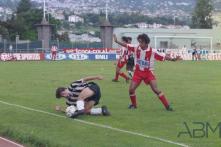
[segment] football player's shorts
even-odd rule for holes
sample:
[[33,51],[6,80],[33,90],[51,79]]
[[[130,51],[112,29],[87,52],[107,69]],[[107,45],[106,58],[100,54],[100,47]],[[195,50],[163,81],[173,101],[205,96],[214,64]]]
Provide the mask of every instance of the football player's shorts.
[[93,82],[89,82],[88,84],[88,88],[92,90],[94,93],[95,94],[90,97],[84,100],[87,101],[95,101],[95,105],[99,104],[99,101],[101,97],[100,87],[95,83]]
[[152,71],[143,71],[135,70],[132,80],[134,82],[138,84],[139,84],[143,81],[146,83],[144,84],[149,84],[150,81],[155,80],[156,80],[156,79]]

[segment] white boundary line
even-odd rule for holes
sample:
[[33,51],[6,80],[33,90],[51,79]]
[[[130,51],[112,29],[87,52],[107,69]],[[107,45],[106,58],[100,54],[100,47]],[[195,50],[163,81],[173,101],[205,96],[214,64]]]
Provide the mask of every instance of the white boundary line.
[[0,139],[4,140],[5,141],[10,143],[19,147],[24,147],[24,146],[16,143],[10,140],[6,139],[2,137],[0,137]]
[[[140,133],[130,131],[117,128],[112,127],[107,125],[99,124],[87,121],[76,119],[72,119],[75,121],[83,123],[89,125],[98,127],[108,129],[115,131],[124,133],[133,135],[138,136],[139,136],[150,139],[155,140],[166,143],[184,147],[189,147],[189,145],[184,144],[161,138],[147,135]],[[16,107],[21,108],[23,109],[32,111],[41,113],[62,118],[68,118],[65,116],[59,115],[57,114],[44,111],[40,110],[27,107],[20,105],[10,103],[3,101],[0,100],[0,103],[7,105]]]

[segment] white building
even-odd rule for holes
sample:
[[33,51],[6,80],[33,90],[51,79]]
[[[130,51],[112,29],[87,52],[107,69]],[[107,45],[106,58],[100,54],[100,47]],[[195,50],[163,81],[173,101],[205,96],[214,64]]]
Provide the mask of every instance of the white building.
[[72,15],[68,17],[68,21],[74,23],[78,22],[82,22],[83,24],[84,20],[84,19],[76,15]]
[[50,9],[50,15],[51,13],[53,17],[58,20],[65,20],[64,11],[62,10]]
[[97,37],[94,37],[90,35],[86,34],[79,35],[73,34],[69,34],[70,41],[73,42],[83,42],[81,41],[90,42],[101,42],[101,39]]

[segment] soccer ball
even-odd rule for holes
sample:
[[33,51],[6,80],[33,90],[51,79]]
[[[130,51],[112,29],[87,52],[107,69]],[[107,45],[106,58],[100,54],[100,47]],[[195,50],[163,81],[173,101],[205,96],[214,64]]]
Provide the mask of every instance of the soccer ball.
[[66,116],[69,117],[70,117],[76,112],[77,108],[76,107],[72,105],[72,106],[67,107],[65,111],[66,112]]

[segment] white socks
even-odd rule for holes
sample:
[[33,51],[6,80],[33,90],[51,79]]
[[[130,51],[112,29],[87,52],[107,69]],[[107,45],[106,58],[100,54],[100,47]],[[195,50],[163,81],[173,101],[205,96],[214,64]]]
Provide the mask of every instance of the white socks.
[[84,101],[83,100],[79,100],[75,103],[77,104],[77,108],[79,111],[84,109]]
[[91,115],[101,115],[102,113],[102,108],[92,108],[90,112]]

